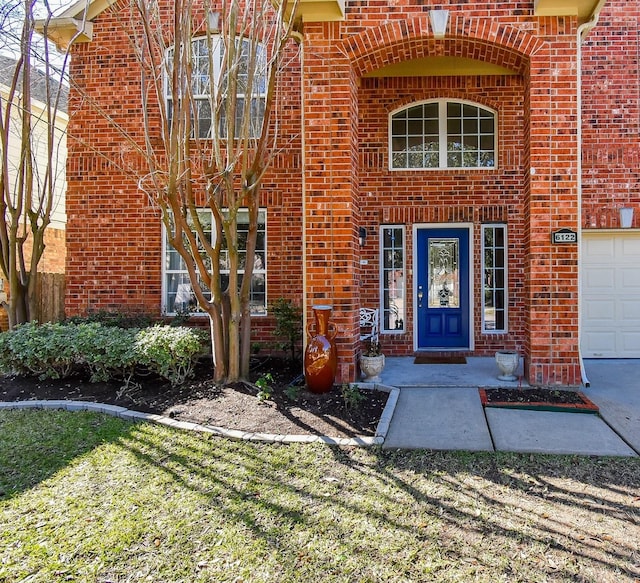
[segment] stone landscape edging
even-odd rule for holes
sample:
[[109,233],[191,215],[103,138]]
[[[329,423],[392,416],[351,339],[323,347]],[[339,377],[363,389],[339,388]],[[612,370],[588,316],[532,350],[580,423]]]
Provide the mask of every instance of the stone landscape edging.
[[41,400],[0,402],[0,410],[25,409],[60,409],[70,411],[86,411],[106,414],[135,422],[145,421],[185,430],[211,434],[232,439],[273,443],[322,443],[327,445],[354,446],[366,447],[383,444],[398,400],[400,389],[390,386],[365,383],[354,383],[358,388],[368,390],[378,390],[390,393],[388,399],[377,426],[375,436],[358,436],[351,438],[341,438],[322,435],[288,434],[274,434],[236,430],[184,421],[179,421],[165,416],[137,411],[114,405],[84,401],[62,400]]

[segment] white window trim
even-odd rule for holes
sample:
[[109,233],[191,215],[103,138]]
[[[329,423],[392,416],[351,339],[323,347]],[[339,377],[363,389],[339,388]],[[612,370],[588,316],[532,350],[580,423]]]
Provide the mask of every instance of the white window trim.
[[[162,263],[161,276],[162,280],[161,285],[161,314],[164,316],[176,316],[177,312],[169,309],[168,302],[168,298],[167,277],[169,273],[187,273],[186,271],[172,270],[168,270],[166,261],[169,243],[167,235],[166,226],[162,222],[162,255],[161,259]],[[253,275],[257,273],[263,273],[265,282],[265,301],[264,312],[252,314],[251,317],[266,317],[268,314],[268,288],[267,265],[256,273],[255,269]],[[264,213],[264,219],[265,229],[264,233],[265,241],[265,246],[264,253],[266,262],[268,245],[268,234],[267,209],[261,207],[258,211]],[[195,311],[189,315],[195,317],[200,317],[208,315],[202,311]],[[197,210],[208,210],[206,207]]]
[[[509,285],[509,277],[508,268],[509,264],[508,251],[508,231],[506,223],[488,223],[482,225],[481,242],[482,269],[481,272],[482,276],[481,291],[481,326],[482,334],[489,335],[504,335],[508,333],[509,329],[508,322],[509,324],[509,299],[508,295]],[[485,281],[484,277],[485,269],[485,230],[489,228],[495,228],[500,227],[504,229],[504,239],[505,243],[504,250],[504,329],[499,330],[491,329],[487,329],[485,323]]]
[[[379,301],[380,312],[380,331],[385,334],[392,335],[399,335],[407,333],[407,263],[406,248],[406,226],[401,224],[382,224],[379,229],[379,271],[380,275],[379,279],[380,283],[379,293],[380,303]],[[404,284],[404,308],[403,329],[388,329],[384,327],[385,319],[384,292],[384,236],[383,234],[385,229],[401,229],[403,236],[402,248],[403,258]]]
[[[388,169],[393,172],[438,171],[480,171],[484,172],[497,170],[499,165],[498,152],[499,118],[497,110],[482,104],[469,100],[440,98],[413,102],[397,108],[390,112],[388,116]],[[447,162],[447,110],[446,105],[450,103],[458,103],[462,105],[469,105],[492,113],[494,117],[494,166],[472,166],[448,167]],[[409,108],[430,103],[439,103],[439,166],[435,168],[426,167],[408,168],[397,168],[393,166],[393,153],[392,142],[393,138],[392,123],[394,115]]]

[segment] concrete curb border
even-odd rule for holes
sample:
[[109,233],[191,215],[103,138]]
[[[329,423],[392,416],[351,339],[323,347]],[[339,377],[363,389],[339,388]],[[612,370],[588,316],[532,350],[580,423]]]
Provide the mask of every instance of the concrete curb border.
[[86,411],[107,414],[134,422],[146,421],[184,430],[211,434],[232,439],[264,442],[271,443],[322,443],[328,445],[369,447],[383,444],[396,406],[400,390],[394,387],[382,385],[363,383],[353,383],[359,388],[365,390],[376,390],[388,392],[389,396],[376,430],[375,436],[357,436],[353,438],[340,438],[328,436],[292,434],[288,435],[248,432],[177,420],[165,416],[141,412],[118,406],[83,401],[61,400],[44,400],[0,402],[0,410],[25,409],[60,409],[70,411]]

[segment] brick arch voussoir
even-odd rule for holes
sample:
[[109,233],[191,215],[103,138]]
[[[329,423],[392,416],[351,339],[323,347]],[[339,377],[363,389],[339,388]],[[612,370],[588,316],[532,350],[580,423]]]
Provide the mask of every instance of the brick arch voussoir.
[[[466,92],[459,90],[434,89],[423,94],[419,101],[424,102],[443,99],[450,100],[468,102],[483,106],[498,112],[500,104],[495,101],[482,96],[474,96],[471,100]],[[398,100],[389,105],[389,112],[403,109],[416,103],[415,97],[411,95],[403,96]]]
[[428,17],[420,16],[415,18],[389,22],[377,27],[373,27],[357,35],[347,38],[342,42],[341,51],[351,63],[356,75],[362,76],[385,65],[407,59],[428,56],[472,56],[486,61],[508,66],[522,72],[532,56],[545,48],[545,41],[508,23],[477,18],[467,18],[463,16],[454,16],[451,20],[446,38],[438,41],[434,40],[431,30]]

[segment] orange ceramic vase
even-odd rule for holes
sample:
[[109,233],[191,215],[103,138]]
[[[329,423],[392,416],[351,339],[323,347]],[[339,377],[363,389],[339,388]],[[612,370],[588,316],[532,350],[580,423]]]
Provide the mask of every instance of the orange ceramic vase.
[[[335,326],[330,321],[332,306],[318,305],[313,307],[315,326],[315,333],[311,333],[311,323],[307,327],[308,344],[305,350],[304,365],[305,380],[308,390],[314,393],[326,393],[332,389],[337,371],[337,350],[334,341],[336,334]],[[331,331],[329,326],[334,327]]]

